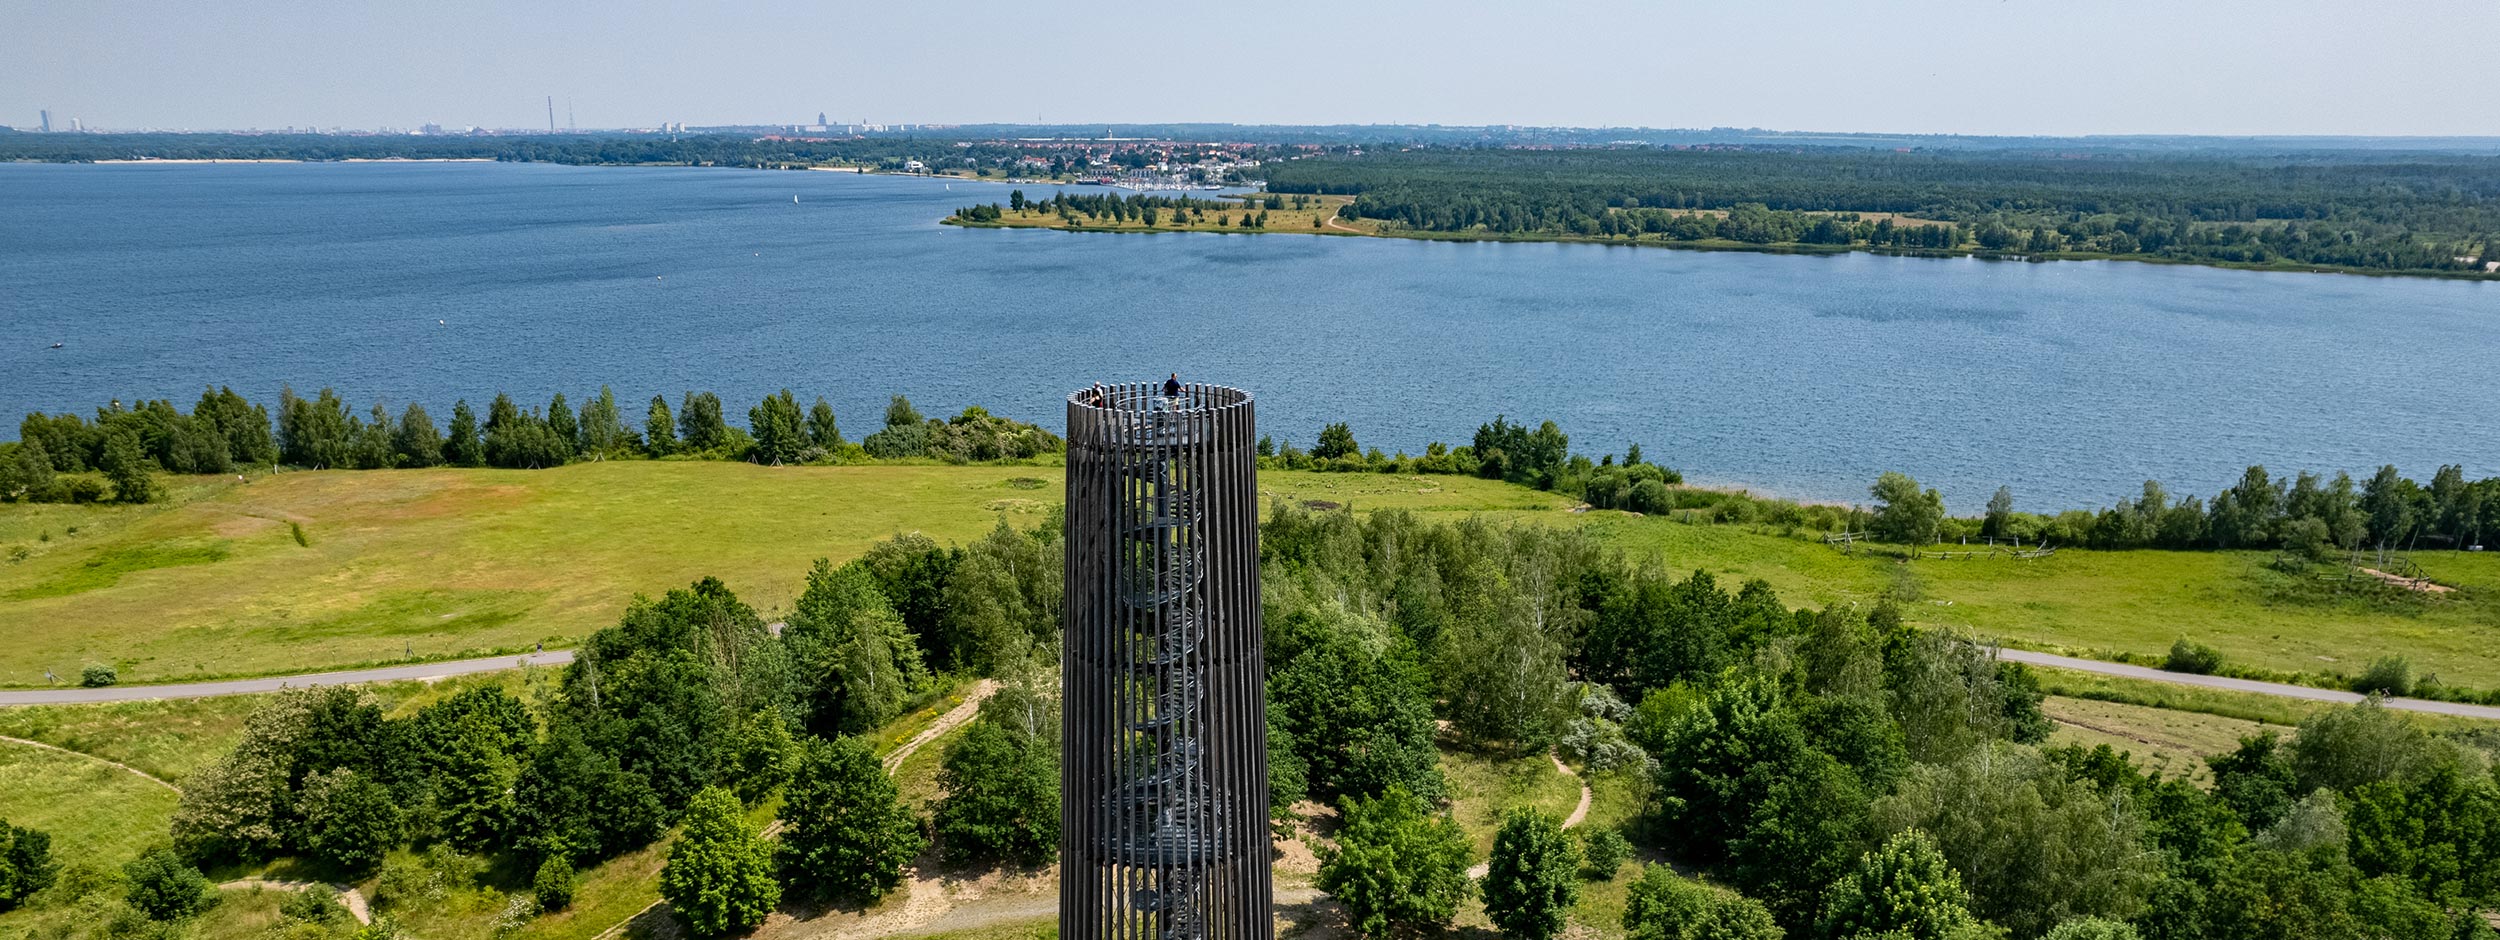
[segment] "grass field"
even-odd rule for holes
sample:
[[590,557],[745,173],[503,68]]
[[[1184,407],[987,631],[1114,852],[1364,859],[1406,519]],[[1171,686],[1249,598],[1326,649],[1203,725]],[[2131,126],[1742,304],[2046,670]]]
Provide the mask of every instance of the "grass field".
[[2271,729],[2289,739],[2295,728],[2217,715],[2112,702],[2052,696],[2043,701],[2043,710],[2056,725],[2049,744],[2091,747],[2104,744],[2129,755],[2140,768],[2172,777],[2185,777],[2201,786],[2210,786],[2212,776],[2203,758],[2235,750],[2239,740]]
[[[845,559],[895,532],[920,530],[942,541],[968,542],[1000,521],[1036,525],[1060,498],[1060,469],[1050,466],[897,465],[772,468],[733,463],[623,461],[532,471],[453,470],[332,472],[178,481],[173,502],[143,507],[24,505],[0,506],[0,550],[27,548],[26,560],[0,565],[0,686],[41,686],[45,670],[70,678],[87,662],[114,662],[127,682],[302,671],[566,644],[614,620],[634,593],[654,594],[714,574],[769,616],[786,606],[812,558]],[[2430,576],[2460,590],[2436,597],[2383,590],[2338,596],[2318,581],[2271,570],[2269,553],[2068,550],[2039,560],[1907,561],[1879,551],[1847,556],[1806,534],[1606,511],[1564,514],[1560,496],[1463,477],[1266,471],[1260,478],[1265,497],[1301,504],[1403,509],[1586,526],[1612,545],[1680,572],[1706,568],[1730,586],[1759,576],[1793,605],[1870,604],[1886,593],[1910,597],[1909,618],[2052,651],[2156,661],[2182,635],[2220,648],[2232,666],[2329,682],[2392,652],[2452,685],[2500,689],[2500,552],[2419,555]]]
[[[510,652],[541,641],[561,645],[614,621],[634,593],[656,594],[713,574],[768,614],[787,605],[813,558],[851,558],[879,539],[914,530],[951,543],[974,540],[1003,519],[1019,527],[1037,524],[1061,497],[1060,470],[1049,466],[889,466],[764,468],[739,462],[637,462],[581,463],[546,471],[467,470],[300,472],[251,479],[184,480],[171,503],[141,507],[0,506],[0,546],[27,545],[31,556],[0,571],[0,685],[43,685],[45,670],[72,679],[86,662],[115,663],[124,682],[309,671],[339,666]],[[1273,473],[1263,479],[1276,498],[1448,510],[1491,510],[1560,505],[1554,497],[1475,479]]]
[[169,820],[180,798],[172,789],[101,761],[21,744],[0,742],[0,820],[51,833],[55,857],[109,867],[120,865],[166,837],[165,822]]

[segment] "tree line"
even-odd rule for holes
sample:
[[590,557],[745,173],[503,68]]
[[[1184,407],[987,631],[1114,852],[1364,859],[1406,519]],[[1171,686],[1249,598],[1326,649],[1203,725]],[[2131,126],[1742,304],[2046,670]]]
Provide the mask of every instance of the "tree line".
[[[0,500],[87,502],[110,496],[122,502],[148,502],[160,493],[151,471],[190,474],[228,473],[242,467],[285,466],[307,469],[381,469],[443,466],[539,469],[575,462],[635,457],[742,460],[771,465],[927,458],[959,463],[1034,458],[1064,450],[1064,440],[1044,429],[970,407],[951,419],[926,419],[903,395],[892,396],[879,430],[853,442],[844,437],[832,407],[820,396],[804,410],[789,389],[767,396],[748,410],[746,428],[730,425],[716,393],[686,391],[673,409],[665,396],[653,395],[638,421],[625,414],[612,390],[604,386],[575,409],[560,392],[543,408],[523,408],[501,392],[490,402],[483,422],[465,399],[455,402],[449,421],[440,427],[422,405],[411,403],[394,417],[379,401],[361,418],[330,388],[309,399],[282,388],[275,414],[226,388],[206,390],[187,415],[163,398],[98,408],[92,422],[75,413],[28,413],[19,424],[20,441],[0,447]],[[83,475],[101,470],[104,481]]]
[[[1280,195],[1243,201],[1203,199],[1188,196],[1085,194],[1055,193],[1050,199],[1028,199],[1020,188],[1011,192],[1007,203],[988,203],[959,207],[948,220],[973,224],[997,223],[1012,213],[1022,216],[1055,215],[1067,224],[1137,224],[1153,227],[1168,219],[1173,225],[1207,224],[1210,210],[1216,212],[1214,225],[1247,229],[1266,229],[1269,210],[1285,208],[1285,201]],[[1237,210],[1241,213],[1237,224],[1232,213]]]
[[2238,482],[2207,500],[2192,496],[2176,499],[2157,481],[2146,481],[2140,495],[2097,511],[2067,510],[2050,516],[2017,512],[2011,488],[1999,487],[1979,518],[1950,518],[1943,512],[1941,496],[1904,474],[1886,473],[1869,489],[1875,505],[1865,530],[1878,539],[1909,544],[1974,537],[2005,538],[2107,549],[2275,549],[2317,561],[2367,547],[2382,550],[2457,549],[2480,545],[2485,532],[2500,531],[2500,476],[2468,481],[2460,465],[2441,465],[2428,485],[2419,484],[2388,464],[2360,483],[2341,471],[2330,480],[2306,470],[2291,477],[2274,476],[2263,466],[2249,466]]
[[[2209,155],[2128,153],[2048,154],[2025,152],[1778,148],[1508,150],[1432,148],[1287,161],[1266,169],[1272,192],[1355,195],[1342,213],[1432,232],[1789,244],[2124,256],[2216,263],[2332,265],[2357,269],[2437,273],[2472,273],[2500,253],[2500,180],[2491,157],[2357,152]],[[1897,223],[1874,214],[1914,215],[1922,224]]]

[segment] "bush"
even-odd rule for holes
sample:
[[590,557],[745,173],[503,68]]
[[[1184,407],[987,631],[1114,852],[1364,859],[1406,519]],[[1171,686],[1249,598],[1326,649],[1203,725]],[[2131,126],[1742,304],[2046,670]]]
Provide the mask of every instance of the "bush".
[[560,854],[548,858],[540,864],[533,878],[533,892],[539,908],[545,911],[561,911],[569,907],[574,898],[575,872],[569,861]]
[[343,926],[351,921],[351,915],[341,902],[337,893],[325,885],[312,885],[287,895],[280,901],[280,915],[283,920],[290,923],[303,923],[330,927]]
[[1437,932],[1448,924],[1472,886],[1466,874],[1471,849],[1464,834],[1446,814],[1436,814],[1426,802],[1394,784],[1376,799],[1348,798],[1335,846],[1319,846],[1320,866],[1316,886],[1342,903],[1354,932],[1373,938],[1399,933]]
[[1496,837],[1482,890],[1484,909],[1504,935],[1532,940],[1548,940],[1563,930],[1568,912],[1577,902],[1580,887],[1574,875],[1584,862],[1554,817],[1525,808],[1510,809]]
[[2388,656],[2375,659],[2353,685],[2354,690],[2366,694],[2380,694],[2392,696],[2405,696],[2413,689],[2409,661],[2400,656]]
[[216,898],[207,879],[196,869],[166,848],[158,848],[126,864],[124,870],[127,887],[126,899],[133,908],[155,921],[174,921],[200,913],[214,904]]
[[539,906],[533,897],[526,895],[513,895],[492,925],[492,936],[504,937],[523,929],[540,913]]
[[2134,927],[2123,922],[2095,917],[2085,917],[2060,923],[2045,935],[2044,940],[2139,940],[2140,935]]
[[34,894],[47,888],[57,879],[57,868],[50,855],[48,834],[42,831],[12,826],[0,820],[0,912],[5,912],[25,902]]
[[62,477],[57,486],[57,494],[61,501],[80,504],[100,502],[108,491],[103,480],[88,476]]
[[99,688],[115,685],[118,680],[116,667],[108,664],[91,664],[82,668],[80,686],[88,688]]
[[1715,940],[1779,940],[1785,935],[1770,912],[1759,901],[1683,878],[1663,864],[1646,867],[1640,879],[1632,885],[1626,901],[1622,923],[1631,940],[1687,940],[1694,937]]
[[2224,659],[2218,650],[2183,637],[2175,641],[2162,668],[2169,671],[2203,675],[2213,674],[2221,668]]
[[1585,830],[1582,839],[1582,852],[1585,863],[1585,871],[1589,876],[1601,880],[1612,880],[1623,861],[1630,855],[1631,847],[1627,839],[1615,828],[1598,827]]
[[934,805],[933,830],[949,864],[980,865],[1009,862],[1031,865],[1046,864],[1056,856],[1059,837],[1059,769],[1052,744],[1034,732],[991,717],[987,710],[942,755],[939,779],[947,794]]

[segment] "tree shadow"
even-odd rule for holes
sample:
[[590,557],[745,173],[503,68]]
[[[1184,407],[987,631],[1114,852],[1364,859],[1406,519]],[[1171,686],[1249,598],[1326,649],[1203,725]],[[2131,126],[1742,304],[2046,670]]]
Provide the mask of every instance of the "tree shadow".
[[684,921],[676,915],[672,906],[663,899],[628,920],[616,934],[628,940],[683,940],[687,935]]

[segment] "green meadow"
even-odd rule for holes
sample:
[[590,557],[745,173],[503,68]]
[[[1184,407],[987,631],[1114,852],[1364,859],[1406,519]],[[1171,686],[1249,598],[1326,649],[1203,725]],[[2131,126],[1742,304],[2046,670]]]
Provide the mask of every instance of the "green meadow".
[[[115,664],[124,683],[272,674],[563,646],[616,618],[630,600],[715,575],[769,616],[787,606],[813,558],[847,559],[894,533],[921,532],[943,542],[969,542],[997,524],[1042,525],[1061,498],[1061,470],[1052,465],[769,467],[730,462],[616,461],[533,471],[459,469],[313,472],[177,481],[172,501],[145,506],[0,505],[0,553],[23,558],[0,564],[0,686],[42,686],[46,669],[69,682],[86,663]],[[1572,512],[1565,498],[1493,481],[1448,476],[1267,471],[1260,478],[1264,497],[1300,505],[1412,511],[1586,527],[1604,542],[1679,571],[1708,570],[1725,583],[1764,578],[1793,605],[1871,604],[1886,594],[1905,599],[1909,618],[2039,649],[2156,662],[2183,635],[2220,649],[2233,668],[2330,684],[2391,653],[2454,687],[2500,689],[2500,553],[2424,553],[2418,559],[2435,580],[2458,589],[2441,595],[2335,585],[2272,569],[2270,552],[2064,551],[2043,559],[1906,560],[1883,549],[1846,555],[1807,532],[1609,511]]]

